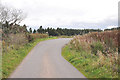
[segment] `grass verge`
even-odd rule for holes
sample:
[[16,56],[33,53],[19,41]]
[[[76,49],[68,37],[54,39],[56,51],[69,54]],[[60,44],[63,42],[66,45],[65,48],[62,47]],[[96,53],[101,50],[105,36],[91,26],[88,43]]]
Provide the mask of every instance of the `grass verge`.
[[62,56],[75,67],[85,76],[90,79],[97,78],[118,78],[118,74],[117,76],[116,73],[112,73],[112,70],[108,67],[110,66],[104,65],[100,65],[102,66],[97,65],[100,63],[98,63],[99,59],[98,56],[92,55],[88,53],[87,54],[84,50],[78,51],[69,47],[70,46],[69,44],[65,46],[62,51]]
[[25,57],[31,50],[35,45],[41,41],[52,39],[56,39],[58,37],[51,37],[47,38],[37,39],[32,42],[20,47],[20,48],[16,50],[17,49],[12,49],[12,50],[8,52],[3,54],[2,57],[2,78],[6,78],[10,76],[10,75],[21,62]]

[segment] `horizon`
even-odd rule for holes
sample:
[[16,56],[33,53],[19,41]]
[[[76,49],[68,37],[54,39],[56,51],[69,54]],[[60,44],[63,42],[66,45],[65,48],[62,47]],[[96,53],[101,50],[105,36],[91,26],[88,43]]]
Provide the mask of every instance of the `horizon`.
[[[67,28],[63,27],[64,28],[58,27],[53,28],[55,27],[49,27],[50,28],[55,29],[59,28],[64,29],[71,29],[80,30],[93,29],[93,28],[69,28],[65,27]],[[35,28],[25,25],[27,26],[27,30],[29,30],[31,28],[33,32],[34,28],[35,30],[39,29],[40,25],[39,27],[33,27]],[[97,29],[104,31],[106,29],[119,28],[117,27],[113,27],[109,28],[102,29],[98,28],[94,28],[94,31],[95,30],[99,30]],[[41,25],[43,29],[47,29],[48,27],[45,27]]]

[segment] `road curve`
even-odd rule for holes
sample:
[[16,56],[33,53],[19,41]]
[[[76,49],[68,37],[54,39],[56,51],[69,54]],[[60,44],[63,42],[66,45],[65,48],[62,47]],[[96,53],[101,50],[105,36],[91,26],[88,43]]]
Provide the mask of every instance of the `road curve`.
[[25,58],[22,62],[17,68],[11,75],[9,78],[85,78],[84,75],[83,75],[74,67],[67,61],[61,56],[61,50],[64,45],[68,43],[71,39],[69,38],[58,38],[60,39],[55,39],[51,40],[43,41],[37,44]]

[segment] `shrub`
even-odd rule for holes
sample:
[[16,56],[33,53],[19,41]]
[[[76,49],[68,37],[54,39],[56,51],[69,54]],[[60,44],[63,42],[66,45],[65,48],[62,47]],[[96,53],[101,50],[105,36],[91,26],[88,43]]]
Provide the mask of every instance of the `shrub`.
[[48,36],[48,34],[46,34],[34,33],[35,34],[30,34],[30,37],[35,39],[40,38],[47,38]]
[[9,38],[11,46],[12,45],[23,45],[29,42],[28,41],[28,40],[25,34],[23,33],[18,33],[16,34],[9,34]]
[[102,52],[103,52],[103,44],[102,46],[101,42],[97,41],[99,42],[94,42],[91,46],[91,53],[96,55],[98,50]]

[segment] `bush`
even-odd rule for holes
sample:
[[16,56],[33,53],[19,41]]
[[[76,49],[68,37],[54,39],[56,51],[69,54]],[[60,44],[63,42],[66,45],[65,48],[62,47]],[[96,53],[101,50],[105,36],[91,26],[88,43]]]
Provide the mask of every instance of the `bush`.
[[27,40],[26,34],[22,33],[18,33],[16,34],[9,34],[9,40],[11,45],[23,45],[27,43],[28,43],[28,38]]
[[48,36],[48,34],[46,34],[34,33],[35,34],[30,34],[30,37],[33,39],[43,38],[47,38]]
[[103,52],[103,44],[102,46],[101,42],[94,42],[91,46],[91,53],[96,55],[98,50],[102,52]]

